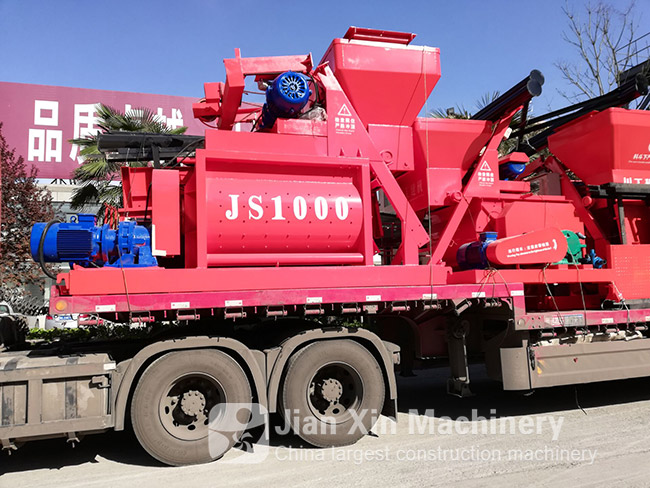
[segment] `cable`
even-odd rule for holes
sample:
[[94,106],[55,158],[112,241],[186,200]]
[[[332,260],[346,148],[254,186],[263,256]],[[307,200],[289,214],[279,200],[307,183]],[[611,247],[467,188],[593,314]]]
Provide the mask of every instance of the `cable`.
[[647,32],[647,33],[633,40],[617,49],[615,52],[618,52],[624,49],[634,43],[637,42],[647,36],[650,35],[650,32]]
[[308,112],[314,109],[315,106],[320,103],[320,93],[318,85],[314,77],[310,74],[306,75],[310,78],[315,89],[315,99],[314,103]]
[[150,181],[148,188],[146,197],[144,214],[143,219],[143,223],[145,223],[147,219],[147,215],[149,203],[150,196],[152,185],[152,184]]
[[[499,269],[493,267],[488,269],[490,269],[495,272],[491,276],[495,285],[497,284],[494,278],[494,274],[498,274],[502,281],[508,295],[508,297],[512,297],[508,284],[504,277],[501,273]],[[505,341],[508,335],[509,326],[506,326],[505,333],[497,346],[496,345],[497,349],[501,347]],[[494,291],[493,294],[494,297]]]
[[48,231],[51,226],[61,221],[55,219],[49,221],[46,225],[39,242],[38,251],[39,263],[44,273],[49,277],[56,282],[57,276],[52,274],[45,266],[44,255],[44,242]]
[[257,128],[258,121],[259,121],[261,117],[261,112],[260,115],[253,121],[252,126],[250,132],[255,132],[256,126]]
[[616,291],[618,297],[620,297],[620,301],[623,306],[626,310],[627,314],[626,312],[627,317],[626,320],[628,326],[630,322],[630,310],[625,299],[623,295],[618,288],[615,282],[613,281],[612,280],[612,285],[613,285]]
[[580,290],[583,308],[584,316],[584,322],[585,332],[588,332],[588,327],[587,310],[582,283],[580,277],[580,268],[578,267],[578,263],[574,260],[572,259],[574,265],[575,265],[577,273],[577,277]]
[[650,48],[650,45],[646,45],[646,46],[632,53],[622,60],[621,62],[625,62],[632,58],[632,57],[649,48]]
[[120,245],[120,238],[119,229],[118,227],[117,238],[117,244],[118,256],[124,287],[127,302],[127,306],[129,313],[129,325],[132,317],[132,311],[130,303],[130,299],[127,285],[127,281],[122,261],[122,257]]
[[551,263],[547,263],[542,269],[542,273],[544,282],[545,283],[548,295],[550,296],[556,309],[559,321],[561,326],[565,327],[564,319],[560,311],[550,287],[546,278],[545,272],[548,267]]
[[[169,160],[172,161],[179,157],[182,153],[188,150],[191,146],[205,142],[205,138],[201,139],[198,139],[190,142],[179,151],[174,157]],[[166,167],[171,168],[176,166],[182,164],[185,159],[190,155],[186,154],[181,160],[167,165]],[[196,148],[193,149],[196,150]]]
[[481,281],[482,284],[479,292],[483,289],[483,286],[487,284],[491,281],[493,290],[490,298],[494,298],[496,294],[496,288],[499,284],[495,278],[495,275],[499,275],[509,297],[510,295],[510,291],[507,283],[505,279],[498,269],[492,266],[487,266],[489,267],[484,270],[488,272]]
[[498,269],[494,268],[496,272],[501,278],[506,289],[506,291],[509,297],[511,297],[512,296],[507,282],[504,277],[500,272]]
[[584,409],[580,404],[578,400],[578,393],[577,386],[574,386],[575,398],[576,406],[586,415],[588,415],[586,411]]
[[203,119],[199,118],[198,120],[204,125],[208,127],[209,128],[214,129],[218,129],[218,127],[216,126],[211,125],[204,121]]

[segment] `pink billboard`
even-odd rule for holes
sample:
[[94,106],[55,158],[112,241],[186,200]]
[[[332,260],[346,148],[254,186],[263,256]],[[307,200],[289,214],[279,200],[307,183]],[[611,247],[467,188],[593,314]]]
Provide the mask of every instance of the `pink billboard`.
[[205,126],[192,117],[192,105],[197,99],[188,97],[135,93],[16,83],[0,82],[0,120],[3,124],[2,132],[10,147],[16,147],[16,153],[38,169],[38,178],[69,179],[72,173],[83,161],[77,146],[70,144],[67,140],[94,134],[99,130],[96,124],[95,105],[102,103],[121,111],[143,107],[150,109],[171,128],[187,126],[186,134],[203,135]]

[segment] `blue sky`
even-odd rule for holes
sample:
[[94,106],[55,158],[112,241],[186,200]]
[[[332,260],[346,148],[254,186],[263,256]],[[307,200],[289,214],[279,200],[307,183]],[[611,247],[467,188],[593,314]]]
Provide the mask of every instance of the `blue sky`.
[[[0,81],[5,81],[201,97],[203,82],[224,80],[222,58],[233,57],[233,49],[240,46],[243,56],[279,55],[311,52],[318,61],[333,38],[342,36],[350,25],[413,32],[417,34],[414,44],[435,46],[441,49],[442,77],[428,102],[428,109],[464,104],[471,111],[481,95],[496,90],[504,91],[536,68],[546,76],[543,95],[534,103],[537,114],[567,104],[556,90],[567,88],[553,62],[573,59],[574,55],[561,36],[568,26],[562,12],[563,0],[518,0],[338,1],[294,1],[148,0],[144,1],[0,0],[0,45],[2,49]],[[637,0],[636,11],[640,14],[638,33],[650,32],[650,14],[646,1]],[[584,2],[580,0],[569,0],[569,6],[579,12]],[[612,0],[613,4],[624,6],[628,3]]]

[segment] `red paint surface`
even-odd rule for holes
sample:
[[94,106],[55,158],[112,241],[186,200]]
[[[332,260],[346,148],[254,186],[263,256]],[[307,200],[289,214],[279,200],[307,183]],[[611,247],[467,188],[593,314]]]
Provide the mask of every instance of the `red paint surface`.
[[591,113],[564,127],[549,137],[549,147],[558,158],[588,184],[602,184],[610,182],[638,184],[650,184],[650,112],[646,111],[628,110],[620,108],[611,108],[600,112]]
[[545,229],[498,240],[488,245],[486,252],[489,261],[495,265],[506,266],[558,262],[565,257],[568,245],[566,239],[559,229]]
[[[535,194],[527,181],[500,181],[498,148],[519,106],[492,123],[460,120],[427,120],[415,118],[440,75],[437,49],[408,46],[412,35],[361,29],[334,41],[324,59],[330,63],[313,68],[309,55],[228,59],[225,82],[205,84],[205,102],[193,105],[195,115],[220,127],[206,131],[206,144],[185,167],[159,170],[177,174],[155,179],[150,168],[124,170],[125,214],[138,218],[151,214],[161,233],[161,250],[183,254],[172,269],[161,255],[160,267],[145,269],[73,269],[57,291],[72,312],[105,312],[94,305],[114,307],[113,311],[171,311],[188,308],[212,312],[223,308],[347,303],[366,304],[457,298],[511,297],[516,319],[523,318],[521,328],[552,327],[563,311],[580,310],[590,325],[611,315],[625,321],[622,311],[583,310],[581,291],[587,291],[585,303],[598,309],[601,299],[650,297],[650,272],[645,264],[650,237],[643,226],[647,210],[628,203],[625,224],[630,245],[614,244],[617,221],[594,204],[589,208],[561,165],[551,157],[533,164],[554,174],[558,184],[551,194]],[[563,163],[587,181],[617,181],[617,171],[646,171],[644,141],[650,127],[648,115],[612,110],[577,122],[554,136]],[[287,69],[307,73],[317,82],[326,117],[280,121],[268,132],[231,131],[235,122],[255,119],[261,109],[241,101],[245,76],[267,81]],[[372,266],[374,250],[383,245],[373,239],[379,212],[373,212],[373,192],[381,190],[394,209],[401,234],[390,249],[383,249],[385,266]],[[456,249],[486,231],[497,232],[499,241],[489,248],[489,257],[497,269],[461,271],[455,261]],[[602,270],[588,265],[554,267],[567,250],[561,229],[587,234],[585,245],[609,261]],[[546,284],[558,285],[553,301],[559,309],[550,315]],[[535,250],[540,243],[552,243],[552,249],[514,256],[508,249]],[[336,217],[336,201],[345,199],[346,217]],[[304,198],[304,216],[296,214],[295,199]],[[524,161],[524,154],[512,154],[510,159]],[[526,304],[541,312],[526,314]],[[150,184],[153,197],[145,209]],[[425,216],[430,218],[430,229],[422,223]],[[626,150],[636,154],[630,163]]]

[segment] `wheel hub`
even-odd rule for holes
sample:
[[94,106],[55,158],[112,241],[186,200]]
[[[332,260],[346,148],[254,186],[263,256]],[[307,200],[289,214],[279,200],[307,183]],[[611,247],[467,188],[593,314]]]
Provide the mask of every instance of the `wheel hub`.
[[336,403],[341,397],[343,390],[341,382],[336,379],[332,378],[328,378],[323,381],[321,385],[320,390],[323,399],[331,403]]
[[204,395],[200,392],[196,390],[190,390],[183,393],[180,403],[180,406],[183,413],[189,417],[196,417],[200,415],[204,410],[206,405],[206,401]]

